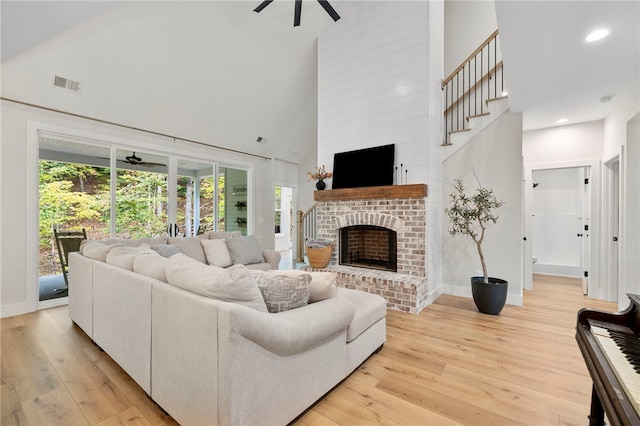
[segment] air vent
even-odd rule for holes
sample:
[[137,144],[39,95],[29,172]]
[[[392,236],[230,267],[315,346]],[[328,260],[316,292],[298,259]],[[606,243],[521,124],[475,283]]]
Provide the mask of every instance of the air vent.
[[62,77],[58,76],[54,76],[54,79],[53,86],[77,92],[80,90],[80,82],[75,81]]

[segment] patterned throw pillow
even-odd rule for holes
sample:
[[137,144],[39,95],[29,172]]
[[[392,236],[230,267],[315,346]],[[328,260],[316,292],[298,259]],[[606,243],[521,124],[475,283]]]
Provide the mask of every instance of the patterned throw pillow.
[[261,276],[256,276],[256,281],[270,313],[275,313],[282,312],[307,305],[309,298],[309,285],[312,278],[308,273],[294,278],[283,275],[275,276],[271,278],[267,279]]

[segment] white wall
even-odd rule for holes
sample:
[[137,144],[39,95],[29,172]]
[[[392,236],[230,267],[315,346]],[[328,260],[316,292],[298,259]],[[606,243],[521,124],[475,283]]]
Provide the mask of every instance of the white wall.
[[[522,235],[523,221],[522,146],[522,114],[511,114],[508,110],[447,159],[443,165],[443,178],[446,183],[462,177],[467,187],[474,189],[477,185],[473,171],[484,187],[492,188],[497,198],[505,202],[498,213],[498,223],[489,225],[483,245],[489,276],[506,279],[509,283],[507,303],[521,305],[523,288],[522,269],[523,248]],[[471,297],[470,276],[482,275],[480,262],[475,245],[468,236],[452,236],[447,233],[443,237],[442,272],[444,293]],[[448,218],[443,215],[442,228],[449,229]],[[450,189],[445,185],[444,189],[448,194]],[[448,196],[444,205],[448,205]]]
[[[424,183],[428,185],[427,266],[431,289],[438,289],[440,281],[441,233],[439,226],[441,215],[441,177],[440,146],[442,138],[442,102],[440,85],[443,71],[444,6],[442,2],[395,1],[391,2],[349,2],[349,9],[340,9],[346,18],[324,30],[318,38],[318,149],[317,164],[324,165],[331,171],[334,153],[395,143],[395,164],[408,171],[398,183]],[[361,168],[362,173],[376,173],[365,166],[353,165]]]
[[640,113],[637,113],[627,124],[625,159],[623,166],[624,185],[622,189],[623,197],[622,237],[621,242],[623,266],[620,277],[621,286],[619,286],[618,303],[620,309],[626,308],[628,302],[627,293],[640,294],[640,261],[640,221],[637,216],[640,211]]
[[351,3],[352,7],[345,12],[348,16],[319,35],[318,45],[318,164],[332,168],[334,153],[395,143],[395,162],[399,169],[401,162],[407,171],[407,183],[427,183],[429,111],[430,102],[429,81],[429,20],[427,4],[422,2],[369,2]]
[[525,165],[573,162],[582,160],[601,159],[603,154],[603,137],[604,121],[594,121],[573,125],[562,126],[523,132],[523,152]]
[[273,247],[274,243],[274,186],[272,161],[225,152],[197,145],[172,141],[138,132],[22,106],[2,101],[1,141],[0,150],[2,162],[0,166],[1,183],[0,202],[2,206],[0,276],[1,317],[33,311],[37,308],[38,252],[38,142],[36,130],[42,128],[97,139],[120,145],[164,152],[176,155],[188,155],[229,165],[236,164],[250,169],[249,179],[253,186],[249,203],[255,209],[248,212],[251,225],[250,232],[262,237],[264,247]]
[[445,78],[450,74],[487,38],[498,28],[494,0],[461,1],[457,0],[446,0],[444,4],[445,28],[444,37],[445,48],[444,71]]

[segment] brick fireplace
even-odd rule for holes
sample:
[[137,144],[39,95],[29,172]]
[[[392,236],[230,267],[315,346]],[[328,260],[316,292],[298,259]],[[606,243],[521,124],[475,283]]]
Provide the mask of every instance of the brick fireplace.
[[[338,286],[374,293],[385,297],[389,309],[418,313],[426,306],[428,293],[426,267],[426,185],[397,185],[381,187],[341,189],[314,192],[314,198],[318,203],[316,221],[318,238],[325,238],[334,241],[334,249],[329,265],[322,269],[338,273]],[[345,232],[346,228],[360,233],[350,245],[346,245]],[[394,251],[395,261],[389,262],[387,251]],[[357,253],[370,261],[356,262]],[[386,266],[374,264],[377,258]]]

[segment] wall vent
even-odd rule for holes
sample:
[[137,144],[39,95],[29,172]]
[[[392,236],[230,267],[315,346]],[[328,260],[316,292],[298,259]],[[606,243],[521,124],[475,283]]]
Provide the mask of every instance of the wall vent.
[[77,92],[80,90],[80,82],[79,82],[62,77],[58,76],[54,76],[53,86]]

